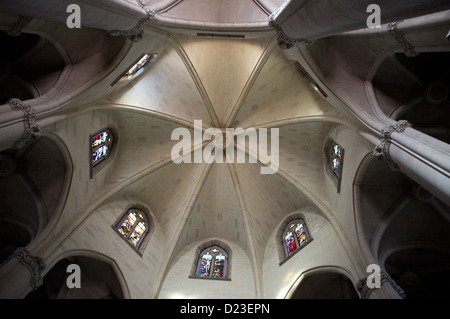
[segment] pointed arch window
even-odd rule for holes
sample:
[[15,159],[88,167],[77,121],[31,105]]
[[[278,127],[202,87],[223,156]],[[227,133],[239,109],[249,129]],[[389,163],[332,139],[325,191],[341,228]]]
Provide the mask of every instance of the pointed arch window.
[[92,162],[92,166],[94,167],[107,158],[110,154],[113,142],[113,135],[110,129],[105,129],[91,136],[91,146]]
[[203,248],[199,247],[194,267],[190,277],[192,278],[213,279],[219,279],[217,280],[225,279],[229,280],[230,272],[230,257],[229,252],[220,246],[215,244],[207,246],[207,248]]
[[117,145],[118,137],[117,130],[113,126],[109,126],[91,135],[89,139],[90,147],[90,174],[91,180],[95,174],[105,167],[110,160],[112,160]]
[[146,214],[143,210],[136,208],[129,208],[114,229],[121,235],[121,237],[124,239],[136,250],[142,252],[144,245],[147,241],[145,240],[150,230],[150,226],[146,216]]
[[282,240],[285,253],[285,257],[291,257],[292,255],[300,250],[310,242],[311,238],[308,231],[305,222],[302,220],[299,219],[292,221],[288,224],[283,233]]
[[325,144],[324,153],[325,154],[324,158],[326,170],[336,188],[338,193],[340,192],[340,188],[342,176],[344,157],[344,150],[339,144],[329,138]]
[[130,66],[128,70],[124,73],[111,84],[113,86],[117,83],[118,83],[131,80],[137,77],[141,74],[151,65],[155,62],[159,54],[155,53],[146,53],[141,56]]
[[329,152],[330,152],[330,165],[332,169],[334,174],[338,177],[340,177],[342,168],[343,152],[342,148],[337,144],[338,143],[332,142]]

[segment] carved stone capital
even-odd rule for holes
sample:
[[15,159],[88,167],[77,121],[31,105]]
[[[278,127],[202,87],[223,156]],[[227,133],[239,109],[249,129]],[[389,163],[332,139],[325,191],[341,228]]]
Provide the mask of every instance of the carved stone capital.
[[[380,288],[384,283],[389,283],[395,291],[399,294],[402,299],[406,298],[406,296],[402,288],[391,278],[389,274],[381,270],[380,275]],[[369,299],[370,295],[377,289],[379,289],[379,288],[369,288],[367,284],[367,278],[363,278],[359,279],[356,285],[356,289],[360,292],[361,299]]]
[[373,153],[374,156],[379,159],[385,160],[392,170],[396,171],[400,170],[398,166],[391,158],[389,153],[389,149],[391,144],[391,135],[393,132],[402,133],[406,130],[405,129],[412,126],[409,122],[404,120],[400,120],[394,125],[390,125],[383,128],[381,132],[382,138],[379,144],[374,148]]
[[141,0],[137,0],[140,7],[146,11],[146,15],[143,19],[139,20],[137,24],[133,29],[129,30],[112,30],[108,33],[113,36],[124,36],[128,39],[134,42],[138,42],[143,39],[144,33],[143,26],[154,18],[156,14],[154,10],[147,6],[147,1]]
[[289,49],[294,46],[295,43],[302,43],[306,45],[311,45],[313,42],[309,40],[305,39],[293,39],[287,36],[284,32],[279,24],[275,22],[275,18],[281,8],[280,9],[269,16],[269,26],[270,26],[276,31],[278,44],[283,50],[288,49]]
[[42,272],[45,266],[45,264],[42,258],[33,256],[24,248],[20,247],[13,253],[12,258],[15,258],[23,265],[28,269],[31,275],[30,283],[33,290],[36,290],[43,283]]
[[392,287],[399,295],[401,298],[405,299],[406,297],[406,295],[402,288],[391,278],[389,274],[383,271],[380,274],[381,280],[381,284],[388,282]]
[[19,36],[25,26],[29,24],[32,20],[34,18],[28,16],[20,15],[16,21],[11,25],[10,26],[7,32],[9,36]]
[[34,109],[29,105],[25,105],[21,100],[13,98],[7,102],[11,107],[12,110],[17,111],[23,111],[24,117],[25,130],[24,134],[20,139],[16,141],[14,146],[16,149],[20,149],[24,147],[27,143],[34,139],[38,138],[42,135],[39,127],[36,122],[36,113]]
[[360,278],[357,283],[356,286],[357,291],[361,294],[360,295],[361,299],[368,299],[370,295],[376,288],[369,288],[367,285],[367,278]]
[[388,27],[389,33],[393,36],[403,49],[405,55],[409,57],[413,57],[417,56],[417,53],[413,44],[412,44],[407,40],[404,32],[398,30],[398,21],[390,23],[389,22]]

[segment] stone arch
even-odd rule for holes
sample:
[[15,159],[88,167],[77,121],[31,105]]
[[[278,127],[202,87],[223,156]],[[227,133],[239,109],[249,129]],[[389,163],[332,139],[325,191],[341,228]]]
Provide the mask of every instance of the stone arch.
[[[43,284],[36,290],[28,294],[25,298],[30,299],[114,299],[130,298],[129,290],[123,275],[120,269],[114,260],[107,256],[97,252],[86,250],[73,250],[64,253],[51,262],[44,270],[43,275]],[[81,288],[68,288],[66,281],[71,272],[67,272],[67,267],[71,264],[77,264],[80,268],[80,272]]]
[[[0,160],[4,169],[0,177],[0,190],[3,199],[0,204],[0,227],[5,230],[2,234],[1,247],[7,250],[2,255],[2,261],[6,260],[16,248],[34,244],[37,237],[44,238],[51,230],[57,222],[64,207],[70,185],[72,174],[72,162],[68,152],[63,142],[55,136],[50,134],[45,134],[22,150],[11,149],[0,152]],[[7,236],[12,228],[17,235]]]
[[401,295],[407,298],[421,298],[418,296],[426,296],[430,298],[440,298],[448,295],[441,285],[435,285],[434,282],[443,282],[443,274],[450,269],[450,251],[446,248],[450,243],[450,219],[449,215],[450,207],[444,203],[420,185],[401,172],[393,172],[384,162],[376,160],[369,153],[363,161],[356,175],[354,184],[355,216],[360,247],[367,264],[378,264],[384,274],[389,276],[402,290]]
[[302,273],[298,278],[286,296],[286,298],[293,299],[359,299],[359,296],[348,272],[343,268],[331,266],[325,266],[308,270]]

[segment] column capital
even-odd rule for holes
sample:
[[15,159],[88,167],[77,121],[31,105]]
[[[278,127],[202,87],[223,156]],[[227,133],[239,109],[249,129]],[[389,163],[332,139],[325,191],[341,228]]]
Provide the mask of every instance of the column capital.
[[5,263],[9,261],[15,257],[18,261],[18,262],[27,268],[31,276],[30,281],[31,286],[32,290],[36,290],[43,283],[42,272],[45,266],[45,264],[42,258],[33,256],[23,247],[18,247],[14,252],[8,259]]
[[363,299],[369,299],[370,295],[377,289],[381,288],[383,284],[388,283],[398,294],[402,299],[403,299],[407,298],[402,288],[399,286],[397,284],[390,276],[387,272],[381,270],[380,275],[380,287],[378,288],[371,288],[367,285],[367,281],[368,277],[363,278],[359,279],[356,285],[356,287],[360,294],[362,300]]
[[134,28],[130,30],[112,30],[108,32],[113,36],[118,36],[123,35],[128,39],[134,42],[139,42],[143,37],[143,26],[154,18],[156,14],[154,10],[147,5],[147,1],[143,0],[137,0],[140,7],[145,10],[146,14],[144,18],[140,19]]
[[14,111],[23,111],[24,117],[25,130],[24,134],[20,139],[15,142],[14,147],[17,149],[22,149],[28,142],[41,136],[41,131],[39,127],[36,122],[36,113],[34,109],[29,105],[24,104],[20,99],[13,98],[9,100],[6,104],[10,105],[11,109]]
[[268,19],[269,26],[271,26],[275,31],[277,35],[277,40],[278,44],[283,50],[288,49],[289,49],[294,46],[294,44],[298,43],[302,43],[306,45],[310,45],[314,42],[306,39],[293,39],[287,36],[284,32],[281,27],[275,20],[277,13],[284,7],[280,7],[277,11],[271,14]]
[[391,144],[391,134],[394,132],[399,133],[403,133],[408,127],[412,127],[412,124],[405,120],[401,120],[396,123],[397,124],[385,126],[381,131],[382,138],[379,144],[374,148],[373,153],[374,156],[379,159],[385,160],[391,168],[391,169],[395,171],[399,171],[399,167],[391,158],[389,152],[389,148]]

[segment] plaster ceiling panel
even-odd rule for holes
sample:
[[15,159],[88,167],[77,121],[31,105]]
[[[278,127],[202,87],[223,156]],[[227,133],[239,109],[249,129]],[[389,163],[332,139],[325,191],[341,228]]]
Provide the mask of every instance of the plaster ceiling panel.
[[172,249],[173,242],[180,233],[190,199],[199,181],[206,164],[178,164],[170,163],[144,176],[125,188],[120,194],[138,199],[148,205],[156,217],[163,231],[165,240],[164,249]]
[[260,261],[263,257],[263,253],[268,239],[278,224],[289,214],[305,206],[310,206],[311,204],[304,194],[277,174],[265,175],[260,174],[260,163],[253,164],[232,164],[235,166],[242,195],[244,199],[249,218],[253,240],[258,257]]
[[259,59],[267,47],[270,39],[234,39],[179,36],[180,41],[200,78],[201,81],[206,91],[221,125],[224,126],[234,106],[253,71]]
[[268,17],[260,7],[250,0],[183,0],[180,3],[163,14],[168,17],[185,20],[193,21],[210,22],[219,25],[222,23],[240,23],[263,22],[268,21]]
[[234,185],[230,174],[228,165],[224,163],[217,163],[212,165],[206,178],[180,237],[177,248],[174,255],[180,250],[191,243],[199,240],[211,238],[222,238],[233,242],[239,245],[247,252],[247,234],[241,209]]
[[117,126],[119,133],[119,148],[115,158],[115,168],[113,172],[114,176],[110,177],[117,181],[121,181],[129,177],[150,166],[170,157],[173,146],[180,141],[177,140],[171,141],[171,135],[173,131],[181,125],[173,123],[166,120],[130,111],[120,111],[114,113]]
[[266,62],[244,101],[237,115],[233,126],[250,127],[272,122],[274,119],[278,120],[286,120],[301,117],[331,115],[335,116],[337,112],[334,108],[311,87],[308,80],[302,77],[301,73],[297,70],[294,67],[284,54],[280,48],[276,47]]
[[109,95],[107,99],[110,103],[120,104],[137,107],[168,115],[173,117],[191,122],[195,119],[201,120],[207,123],[211,123],[211,121],[203,100],[194,82],[183,61],[173,47],[166,48],[168,49],[159,55],[155,63],[138,78],[128,86]]
[[291,176],[313,193],[317,195],[324,194],[324,185],[323,172],[324,168],[323,159],[323,148],[326,136],[332,124],[320,122],[314,123],[304,123],[285,126],[280,128],[279,146],[280,162],[280,168]]

